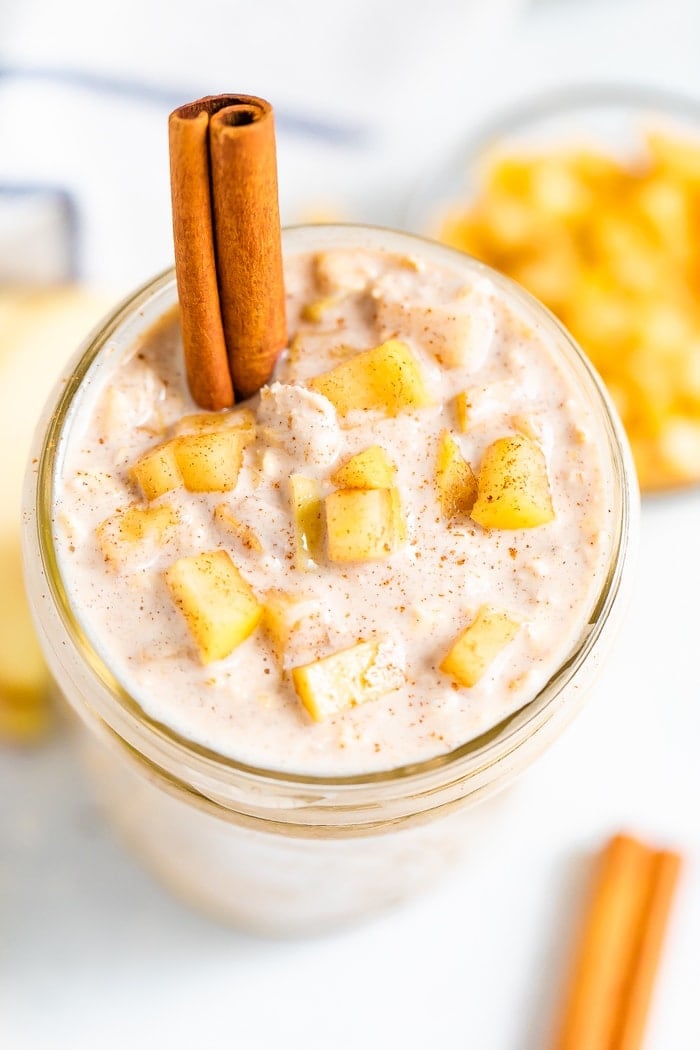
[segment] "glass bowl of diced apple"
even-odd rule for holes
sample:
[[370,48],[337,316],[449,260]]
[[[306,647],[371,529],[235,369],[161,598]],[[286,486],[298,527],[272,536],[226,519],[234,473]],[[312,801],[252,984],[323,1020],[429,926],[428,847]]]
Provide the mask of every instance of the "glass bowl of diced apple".
[[487,262],[523,285],[561,319],[590,357],[608,387],[630,439],[642,491],[662,491],[697,483],[700,473],[700,102],[651,89],[594,86],[564,89],[524,103],[490,121],[422,181],[409,207],[408,226],[432,235]]
[[[334,346],[320,369],[314,358],[324,344],[314,316],[328,315],[330,332],[349,302],[322,290],[334,280],[328,265],[317,281],[324,297],[290,318],[297,333],[277,373],[283,382],[264,389],[258,400],[221,414],[188,413],[158,428],[158,415],[169,395],[142,366],[150,332],[162,330],[164,353],[176,347],[177,290],[173,272],[162,274],[116,309],[82,347],[45,408],[25,486],[25,567],[29,598],[52,675],[83,724],[79,739],[98,797],[125,840],[168,887],[198,907],[240,926],[273,933],[304,932],[355,919],[413,893],[432,882],[465,848],[479,850],[487,824],[500,815],[486,805],[556,738],[582,705],[616,636],[632,577],[638,522],[636,482],[624,433],[599,379],[567,332],[527,292],[461,253],[426,240],[375,228],[313,226],[283,231],[285,257],[344,258],[360,252],[389,253],[398,260],[391,287],[419,287],[422,267],[455,267],[468,286],[518,306],[514,359],[529,368],[521,341],[540,331],[582,400],[605,487],[605,526],[599,575],[574,638],[534,696],[499,718],[433,757],[386,760],[372,748],[353,769],[342,756],[353,735],[343,725],[344,712],[360,705],[391,715],[380,699],[404,679],[394,648],[373,637],[360,637],[349,647],[303,662],[286,659],[295,644],[314,649],[314,605],[314,564],[335,563],[343,589],[404,546],[407,532],[395,473],[409,476],[420,450],[420,412],[435,408],[409,344],[393,339],[399,301],[384,297],[377,346],[356,352]],[[489,383],[472,398],[462,393],[440,409],[428,468],[438,511],[447,522],[464,515],[464,536],[499,533],[526,538],[554,518],[544,460],[531,420],[509,420],[508,435],[490,444],[481,458],[478,485],[460,450],[481,408],[502,418],[498,400],[514,383]],[[256,522],[247,519],[245,503],[227,504],[257,428],[283,442],[296,437],[283,383],[286,367],[297,368],[297,409],[313,413],[317,428],[305,454],[328,489],[322,518],[315,475],[282,479],[290,512],[288,566],[297,594],[289,595],[282,569],[264,598],[230,559],[262,558]],[[461,633],[444,613],[419,553],[412,556],[421,584],[411,615],[449,638],[438,672],[444,676],[447,713],[457,690],[467,694],[521,627],[502,611],[482,606]],[[159,690],[176,715],[160,717],[136,698],[117,658],[116,634],[127,603],[177,525],[178,516],[192,518],[195,540],[177,539],[179,557],[155,575],[135,603],[147,606],[134,636],[138,662],[147,678],[162,656]],[[271,663],[285,653],[281,682],[292,682],[300,705],[292,721],[304,738],[305,762],[294,766],[295,739],[276,736],[280,705],[256,696],[252,674],[226,672],[226,659],[259,628],[265,629]],[[403,412],[414,428],[406,465],[390,461],[375,441],[340,463],[320,439],[328,421],[378,407],[380,434]],[[123,363],[134,370],[126,390],[107,382],[109,414],[95,417],[114,438],[118,462],[113,471],[79,469],[71,482],[73,455],[84,454],[84,400]],[[234,710],[252,710],[266,740],[276,741],[277,766],[237,757],[236,746],[249,731]],[[82,571],[89,609],[76,611],[74,583],[65,567],[89,535],[79,513],[81,502],[92,519],[95,555]],[[107,640],[95,636],[89,606],[102,573],[120,586],[127,573],[132,582],[107,609]],[[208,714],[210,692],[228,677],[228,704],[217,726],[229,736],[226,747],[196,731]],[[187,501],[209,493],[219,549],[193,553],[204,523]],[[252,484],[264,486],[275,470],[275,444],[257,450]],[[163,606],[162,654],[143,644],[152,620],[151,597]],[[361,273],[353,292],[363,318],[377,299]],[[433,336],[433,304],[424,301],[407,321]],[[129,418],[147,448],[134,462],[125,454]],[[310,739],[334,743],[338,770],[320,766],[322,744],[306,745]],[[442,309],[451,331],[473,332],[461,313]],[[501,545],[509,578],[517,560],[516,539]],[[573,458],[587,438],[575,424],[567,425]],[[105,520],[92,506],[113,491],[116,507]],[[534,569],[533,595],[549,585],[541,561]],[[441,383],[440,362],[424,366]],[[199,687],[178,693],[188,674]],[[464,576],[464,559],[445,570]],[[69,480],[77,502],[62,499]],[[191,712],[192,736],[180,729]]]

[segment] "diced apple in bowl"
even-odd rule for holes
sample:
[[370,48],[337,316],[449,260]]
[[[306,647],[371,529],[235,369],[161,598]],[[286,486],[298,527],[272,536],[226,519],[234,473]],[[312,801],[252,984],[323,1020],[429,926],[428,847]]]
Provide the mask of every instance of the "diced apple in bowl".
[[134,504],[123,511],[119,511],[99,525],[96,531],[97,542],[106,561],[113,562],[116,567],[127,562],[131,558],[136,545],[147,544],[155,549],[164,543],[167,531],[178,524],[178,514],[172,507],[164,505],[143,507]]
[[249,408],[241,407],[236,407],[223,412],[196,413],[183,417],[175,424],[174,431],[177,436],[197,433],[218,431],[226,429],[234,429],[238,430],[246,443],[255,439],[256,429],[255,413]]
[[290,477],[290,497],[294,527],[295,559],[296,568],[302,571],[312,571],[316,566],[323,553],[324,526],[323,517],[323,502],[320,483],[316,480],[302,475],[295,474]]
[[193,492],[229,491],[235,488],[242,463],[242,455],[245,442],[238,429],[223,429],[203,432],[187,435],[174,439],[174,455],[186,488]]
[[327,496],[325,501],[328,556],[332,562],[368,561],[386,558],[397,551],[405,539],[405,529],[398,492],[396,488],[384,489],[339,489]]
[[262,616],[263,608],[226,551],[219,550],[177,559],[166,572],[166,581],[173,600],[182,613],[197,647],[202,663],[207,664],[225,658],[255,630]]
[[456,440],[448,431],[444,431],[441,436],[438,451],[436,474],[436,482],[441,511],[444,518],[450,519],[463,515],[469,515],[477,495],[477,482],[470,465],[464,458]]
[[131,476],[138,485],[146,500],[151,501],[183,485],[183,479],[175,453],[175,441],[170,441],[159,445],[143,454],[131,469]]
[[332,474],[331,481],[340,488],[353,489],[378,489],[391,488],[394,484],[397,469],[384,449],[377,445],[373,445],[353,456]]
[[477,683],[500,652],[516,636],[520,625],[507,614],[486,606],[482,606],[472,621],[459,635],[440,665],[441,670],[452,677],[462,686],[470,688]]
[[533,528],[547,523],[555,519],[545,457],[538,443],[523,433],[497,439],[485,450],[478,475],[478,494],[471,513],[472,519],[485,528],[512,529]]
[[292,682],[299,698],[313,720],[320,721],[358,705],[378,699],[401,686],[405,679],[404,659],[396,645],[390,640],[376,641],[361,641],[350,647],[292,670]]
[[353,410],[379,410],[392,417],[405,410],[422,407],[432,403],[419,363],[406,344],[396,339],[392,339],[374,348],[361,352],[330,370],[314,377],[309,382],[310,387],[331,401],[339,415],[343,416]]

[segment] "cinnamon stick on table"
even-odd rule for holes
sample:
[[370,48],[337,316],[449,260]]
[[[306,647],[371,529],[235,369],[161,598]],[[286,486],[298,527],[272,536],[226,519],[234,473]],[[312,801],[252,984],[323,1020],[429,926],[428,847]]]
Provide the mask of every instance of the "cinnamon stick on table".
[[276,358],[287,341],[273,113],[269,103],[253,96],[225,95],[207,97],[174,110],[169,119],[171,182],[176,269],[187,375],[191,393],[200,406],[216,411],[253,394],[270,378]]
[[627,835],[617,835],[607,845],[601,856],[589,908],[583,927],[555,1050],[640,1050],[673,891],[680,868],[680,856],[669,851],[657,851]]

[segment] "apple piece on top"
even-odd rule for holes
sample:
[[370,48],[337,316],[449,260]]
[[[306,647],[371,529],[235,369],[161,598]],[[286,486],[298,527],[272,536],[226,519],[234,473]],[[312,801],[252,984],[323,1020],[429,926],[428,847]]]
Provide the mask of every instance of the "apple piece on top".
[[179,559],[172,564],[165,575],[172,598],[184,616],[199,653],[202,663],[207,664],[225,658],[253,632],[261,619],[263,608],[225,550],[217,550]]
[[405,670],[403,656],[391,640],[377,641],[361,641],[350,647],[292,670],[292,682],[299,698],[313,720],[318,722],[358,705],[378,699],[401,686],[405,680]]
[[139,486],[146,500],[152,501],[164,494],[182,486],[183,480],[175,453],[175,441],[170,441],[163,444],[159,444],[142,455],[131,469],[130,474],[133,479]]
[[440,665],[440,670],[451,676],[462,686],[470,688],[476,684],[498,654],[516,636],[520,625],[506,614],[487,606],[482,606],[470,624],[462,631]]
[[238,430],[233,427],[221,430],[205,431],[180,437],[175,440],[175,457],[186,488],[193,492],[203,492],[230,491],[235,488],[242,463],[242,455],[245,442]]
[[455,396],[454,401],[455,412],[458,428],[461,433],[467,433],[469,422],[469,411],[472,406],[470,396],[467,391],[462,391]]
[[472,508],[477,494],[477,482],[470,465],[463,457],[458,444],[454,437],[447,431],[443,431],[440,439],[436,471],[436,481],[442,516],[449,519],[462,515],[468,515]]
[[366,561],[387,558],[397,550],[405,538],[405,529],[401,513],[400,502],[397,489],[340,489],[330,494],[325,501],[329,560],[336,562]]
[[197,433],[217,431],[228,429],[237,429],[246,443],[254,440],[256,431],[256,421],[255,414],[250,408],[238,407],[221,412],[203,412],[191,414],[181,418],[174,426],[174,433],[179,436]]
[[309,382],[310,387],[327,398],[335,407],[339,415],[343,416],[353,410],[379,410],[392,417],[407,409],[419,408],[432,403],[419,363],[406,344],[396,339],[391,339],[377,347],[361,352],[330,370],[314,377]]
[[353,489],[377,489],[392,488],[396,474],[396,468],[383,448],[377,445],[373,445],[361,452],[354,455],[332,474],[331,481],[340,488]]
[[478,478],[478,495],[471,512],[472,519],[485,528],[514,529],[537,527],[554,520],[554,513],[544,453],[538,443],[523,433],[495,440],[484,452]]
[[323,503],[320,483],[314,479],[296,474],[290,476],[290,494],[294,526],[295,552],[295,563],[298,570],[310,571],[316,568],[318,560],[322,557],[324,532],[323,515]]

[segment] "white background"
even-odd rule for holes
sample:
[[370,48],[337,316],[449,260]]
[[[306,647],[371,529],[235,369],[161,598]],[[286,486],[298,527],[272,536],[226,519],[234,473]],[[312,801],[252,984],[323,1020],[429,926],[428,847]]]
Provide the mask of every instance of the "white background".
[[[214,925],[167,897],[118,846],[94,809],[68,741],[60,736],[38,753],[0,753],[0,1041],[9,1050],[242,1047],[246,1050],[465,1047],[475,1050],[535,1050],[546,1046],[593,853],[609,833],[623,828],[681,849],[687,859],[649,1029],[647,1050],[681,1050],[700,1045],[700,805],[698,627],[700,499],[697,493],[645,503],[639,577],[631,611],[613,657],[588,707],[556,746],[487,814],[479,848],[434,892],[362,927],[310,941],[255,940]],[[283,217],[290,222],[323,205],[348,218],[400,224],[413,182],[478,122],[539,88],[584,81],[618,81],[674,87],[700,99],[700,4],[675,0],[562,0],[479,2],[360,0],[354,4],[181,2],[0,0],[0,66],[75,68],[168,86],[183,101],[202,93],[237,90],[263,94],[277,105]],[[0,181],[47,181],[70,189],[81,206],[81,272],[117,294],[169,263],[171,256],[164,105],[93,96],[56,82],[0,77]],[[292,130],[302,115],[348,132],[342,145]]]

